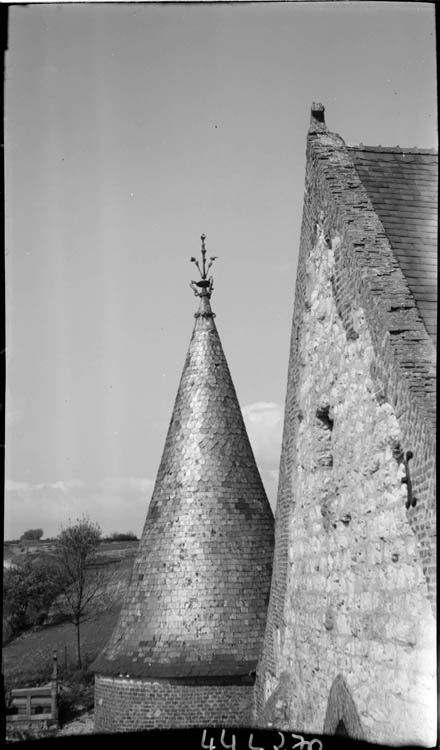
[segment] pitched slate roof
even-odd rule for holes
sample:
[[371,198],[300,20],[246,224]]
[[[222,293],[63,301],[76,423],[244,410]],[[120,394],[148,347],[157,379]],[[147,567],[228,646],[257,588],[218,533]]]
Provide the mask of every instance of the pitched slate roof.
[[360,178],[383,225],[389,240],[415,299],[419,311],[428,332],[435,342],[437,330],[436,318],[437,304],[437,198],[438,154],[432,150],[373,147],[360,146],[348,147]]
[[274,520],[254,458],[229,370],[222,348],[208,296],[204,295],[201,300],[180,383],[158,473],[130,583],[117,625],[107,646],[90,668],[96,673],[172,679],[184,678],[247,677],[255,668],[262,644],[271,577],[274,540]]

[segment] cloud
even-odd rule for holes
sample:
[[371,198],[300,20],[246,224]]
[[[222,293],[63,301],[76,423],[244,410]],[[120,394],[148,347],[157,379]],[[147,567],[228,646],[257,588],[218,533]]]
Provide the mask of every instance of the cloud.
[[6,479],[5,482],[5,492],[22,492],[28,490],[32,485],[26,482],[15,481]]
[[103,492],[111,494],[132,491],[139,493],[151,493],[154,483],[151,479],[143,477],[124,477],[118,476],[116,477],[107,477],[101,481],[100,488]]
[[50,483],[46,483],[32,484],[27,482],[23,482],[10,480],[5,480],[5,489],[9,492],[33,492],[41,490],[59,490],[64,492],[68,492],[72,489],[84,487],[84,483],[80,480],[76,479],[67,479],[65,480],[60,480]]
[[131,489],[141,492],[151,492],[154,485],[154,481],[148,478],[138,477],[130,477],[128,480],[128,484]]
[[68,479],[64,480],[59,480],[53,483],[43,483],[34,485],[35,488],[41,490],[59,490],[65,493],[75,489],[82,488],[85,486],[83,481],[76,479]]
[[272,469],[278,466],[280,454],[282,426],[282,417],[280,408],[277,403],[269,402],[257,402],[243,407],[242,411],[249,437],[256,457],[265,466]]
[[275,508],[278,478],[278,470],[281,450],[282,428],[282,413],[279,405],[273,402],[256,402],[243,407],[242,411],[248,434],[262,479],[272,508]]
[[143,527],[154,482],[150,478],[140,477],[106,477],[95,487],[88,486],[81,479],[64,479],[36,484],[8,479],[5,483],[5,539],[18,538],[28,528],[43,528],[45,537],[57,535],[61,528],[85,515],[100,525],[104,535],[116,531],[132,531],[139,535]]
[[[103,477],[94,487],[77,478],[65,478],[34,484],[24,481],[9,479],[5,481],[5,539],[19,538],[24,531],[30,528],[43,528],[45,537],[57,535],[62,527],[86,514],[100,525],[104,535],[116,531],[133,531],[137,536],[141,534],[154,484],[152,478],[133,476]],[[246,405],[242,410],[249,437],[271,507],[275,507],[277,489],[282,427],[282,414],[278,404],[271,402],[257,402]]]

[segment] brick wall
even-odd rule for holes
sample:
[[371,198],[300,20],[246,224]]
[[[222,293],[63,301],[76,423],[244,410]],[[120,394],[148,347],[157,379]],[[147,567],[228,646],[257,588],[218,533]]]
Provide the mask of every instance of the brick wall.
[[[435,515],[434,350],[405,279],[342,139],[328,132],[324,124],[313,120],[308,139],[305,199],[294,308],[276,524],[274,569],[264,646],[255,689],[255,718],[259,724],[307,732],[335,731],[340,719],[348,733],[373,742],[434,744],[436,735],[435,630]],[[412,450],[411,472],[417,504],[408,508],[403,455]]]
[[253,685],[196,685],[174,684],[164,681],[135,680],[96,676],[95,683],[95,732],[119,732],[158,728],[175,728],[197,726],[250,726],[251,718]]

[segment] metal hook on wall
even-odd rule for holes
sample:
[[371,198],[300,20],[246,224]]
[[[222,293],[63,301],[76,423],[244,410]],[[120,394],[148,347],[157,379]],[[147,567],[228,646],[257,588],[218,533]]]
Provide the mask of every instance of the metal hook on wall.
[[417,502],[417,498],[413,494],[412,484],[409,465],[409,461],[413,458],[413,451],[407,451],[404,458],[404,462],[406,475],[401,479],[401,483],[407,485],[407,500],[404,506],[408,509],[415,506]]

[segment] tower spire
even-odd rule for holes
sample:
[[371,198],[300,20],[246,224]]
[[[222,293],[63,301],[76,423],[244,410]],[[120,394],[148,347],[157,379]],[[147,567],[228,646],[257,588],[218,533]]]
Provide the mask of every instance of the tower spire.
[[[255,671],[263,636],[272,569],[273,545],[273,517],[247,435],[243,417],[210,306],[213,283],[209,271],[215,257],[206,263],[205,238],[202,234],[202,263],[193,258],[201,277],[190,285],[200,302],[149,507],[130,582],[114,633],[92,667],[96,675],[96,731],[115,731],[119,725],[132,729],[206,724],[211,722],[249,725]],[[123,714],[129,704],[130,718]]]

